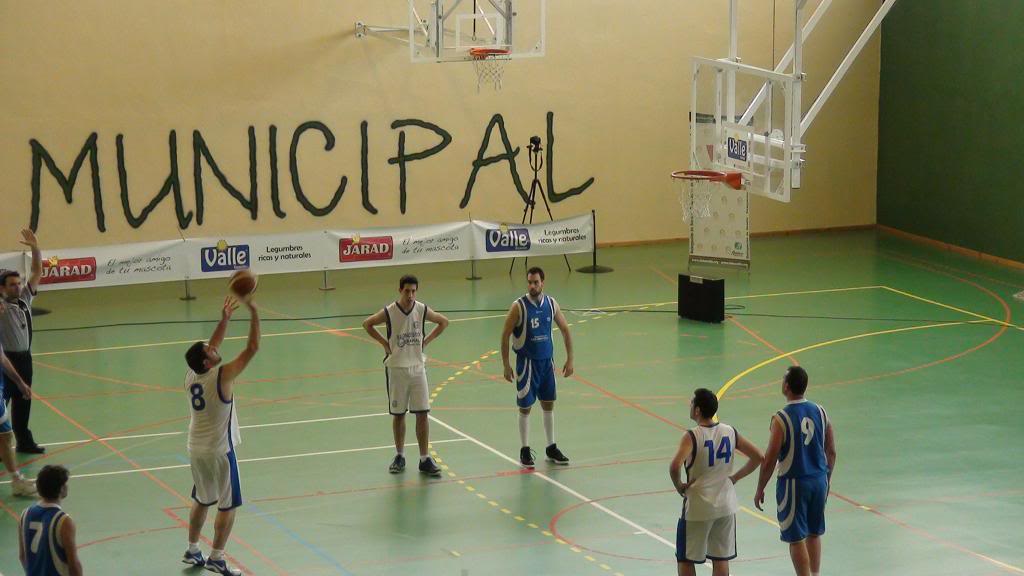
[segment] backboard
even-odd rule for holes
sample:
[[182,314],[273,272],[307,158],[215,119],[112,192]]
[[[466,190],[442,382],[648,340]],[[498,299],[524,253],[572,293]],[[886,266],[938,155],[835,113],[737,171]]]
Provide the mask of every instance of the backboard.
[[473,60],[469,52],[472,48],[487,48],[509,50],[508,58],[544,57],[546,46],[546,0],[409,0],[409,43],[412,62],[456,62]]

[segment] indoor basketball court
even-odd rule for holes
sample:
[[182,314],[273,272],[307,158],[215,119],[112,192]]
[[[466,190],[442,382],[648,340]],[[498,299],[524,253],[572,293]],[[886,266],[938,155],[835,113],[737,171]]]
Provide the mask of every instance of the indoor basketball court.
[[[933,51],[953,63],[975,27],[1010,17],[950,0],[702,0],[640,3],[549,0],[400,0],[232,3],[78,2],[0,8],[4,38],[3,199],[0,267],[33,279],[33,252],[18,231],[32,228],[42,252],[38,294],[31,303],[32,431],[45,453],[17,453],[18,468],[30,479],[51,463],[71,471],[63,509],[74,519],[79,558],[87,574],[204,574],[183,563],[194,480],[186,444],[195,398],[182,386],[187,348],[212,336],[230,287],[250,294],[262,320],[259,350],[232,386],[242,442],[236,449],[242,497],[224,559],[247,575],[676,575],[677,526],[683,503],[666,470],[688,428],[694,388],[709,388],[719,400],[717,417],[764,451],[788,366],[803,366],[811,378],[806,397],[828,409],[838,455],[828,494],[821,574],[981,575],[1024,574],[1020,448],[1024,326],[1024,259],[1016,224],[1023,209],[1009,181],[976,154],[986,128],[961,125],[955,142],[929,125],[976,92],[978,83],[949,82]],[[560,374],[567,355],[559,328],[552,337],[557,385],[554,433],[569,465],[545,461],[540,408],[529,417],[536,467],[521,465],[515,385],[506,381],[500,346],[509,306],[527,291],[527,268],[544,268],[544,292],[557,300],[572,338],[575,373]],[[383,349],[364,329],[363,320],[399,298],[399,276],[418,277],[418,299],[451,322],[424,350],[429,396],[430,455],[441,475],[417,472],[415,426],[409,421],[404,472],[388,473],[395,454]],[[758,471],[737,483],[736,554],[728,572],[738,576],[794,574],[770,482],[763,512],[753,505]],[[10,496],[11,475],[1,474],[0,490],[0,574],[20,574],[18,520],[35,499]],[[229,321],[221,353],[229,361],[246,347],[250,313],[242,306]],[[937,47],[921,27],[959,40]],[[212,512],[199,547],[211,550]],[[975,62],[1005,79],[999,63]]]

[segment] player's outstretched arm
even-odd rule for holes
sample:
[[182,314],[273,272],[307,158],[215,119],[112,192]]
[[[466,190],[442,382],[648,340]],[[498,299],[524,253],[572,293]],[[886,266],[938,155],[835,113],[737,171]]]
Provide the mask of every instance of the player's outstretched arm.
[[230,295],[225,297],[221,318],[212,334],[208,344],[210,347],[218,350],[224,339],[231,316],[238,307],[238,303],[237,299]]
[[233,397],[232,387],[235,379],[245,368],[258,351],[260,338],[260,326],[258,312],[250,297],[243,302],[250,311],[250,328],[246,348],[233,360],[222,367],[220,377],[221,390],[227,398]]
[[18,242],[30,247],[32,254],[32,268],[28,280],[28,284],[33,294],[37,291],[38,286],[42,273],[42,257],[37,238],[31,229],[22,229],[22,239]]
[[764,458],[762,462],[758,482],[754,503],[756,508],[763,511],[764,495],[764,491],[776,467],[778,456],[780,452],[784,436],[783,424],[777,415],[772,417],[769,442],[764,454]]
[[670,463],[669,470],[670,477],[677,492],[681,495],[685,495],[688,484],[682,481],[682,468],[693,451],[694,446],[690,434],[686,432],[683,436],[676,454]]
[[3,369],[7,374],[16,384],[24,399],[31,399],[32,396],[31,389],[25,382],[15,368],[6,355],[0,354],[0,363]]
[[387,355],[390,356],[391,352],[389,342],[379,332],[375,327],[376,326],[386,323],[386,311],[383,309],[365,319],[362,325],[365,331],[384,348]]
[[65,516],[60,528],[60,538],[65,551],[69,576],[83,576],[83,568],[78,553],[76,541],[76,531],[74,522],[70,516]]
[[504,378],[509,382],[513,382],[514,378],[514,373],[510,363],[509,346],[509,340],[516,326],[519,322],[519,308],[514,302],[510,308],[505,321],[503,329],[499,348],[502,355],[504,370]]
[[562,334],[566,351],[567,359],[563,369],[563,374],[566,378],[572,376],[574,369],[574,355],[571,335],[570,334],[568,324],[560,309],[557,309],[554,320],[559,329]]
[[737,450],[749,458],[744,466],[730,477],[734,485],[750,474],[762,464],[763,456],[760,450],[751,442],[746,437],[737,435]]

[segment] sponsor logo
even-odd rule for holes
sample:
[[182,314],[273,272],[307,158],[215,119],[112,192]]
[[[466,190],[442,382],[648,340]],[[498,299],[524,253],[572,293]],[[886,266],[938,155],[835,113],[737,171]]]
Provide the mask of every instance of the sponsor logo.
[[43,261],[43,267],[40,284],[52,284],[95,281],[97,265],[95,257],[60,259],[56,257],[51,257]]
[[727,137],[727,154],[730,159],[742,162],[748,162],[748,149],[749,145],[748,141],[732,137]]
[[394,255],[393,240],[392,236],[370,237],[362,237],[357,236],[350,238],[342,238],[339,243],[339,262],[360,262],[365,261],[388,260],[392,259]]
[[222,239],[216,246],[201,248],[201,271],[206,272],[216,272],[246,269],[250,267],[250,253],[248,245],[229,245]]
[[488,230],[486,235],[485,244],[485,249],[488,252],[528,251],[531,246],[531,240],[529,232],[526,228],[514,228],[503,226],[501,228]]

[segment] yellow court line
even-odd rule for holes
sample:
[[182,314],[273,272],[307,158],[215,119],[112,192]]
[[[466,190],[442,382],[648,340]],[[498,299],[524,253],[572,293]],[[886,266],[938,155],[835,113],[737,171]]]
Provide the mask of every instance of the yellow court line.
[[866,286],[828,289],[801,291],[783,292],[779,293],[757,294],[753,295],[728,297],[724,300],[749,299],[773,297],[796,295],[801,295],[840,292],[876,289],[882,289],[887,287],[878,285]]
[[892,292],[917,300],[934,305],[955,311],[1001,325],[1001,326],[1012,327],[1020,330],[1024,330],[1021,326],[992,318],[984,315],[933,300],[922,297],[909,292],[897,289],[887,286],[880,287]]
[[741,505],[740,510],[754,517],[775,527],[779,527],[778,521],[774,520],[768,516],[757,511],[746,507]]
[[869,337],[926,329],[971,324],[987,323],[991,320],[972,320],[974,321],[953,322],[930,324],[885,330],[859,334],[812,344],[792,351],[781,354],[763,361],[739,373],[724,384],[715,395],[721,400],[729,389],[737,382],[747,375],[763,367],[796,354],[832,345]]

